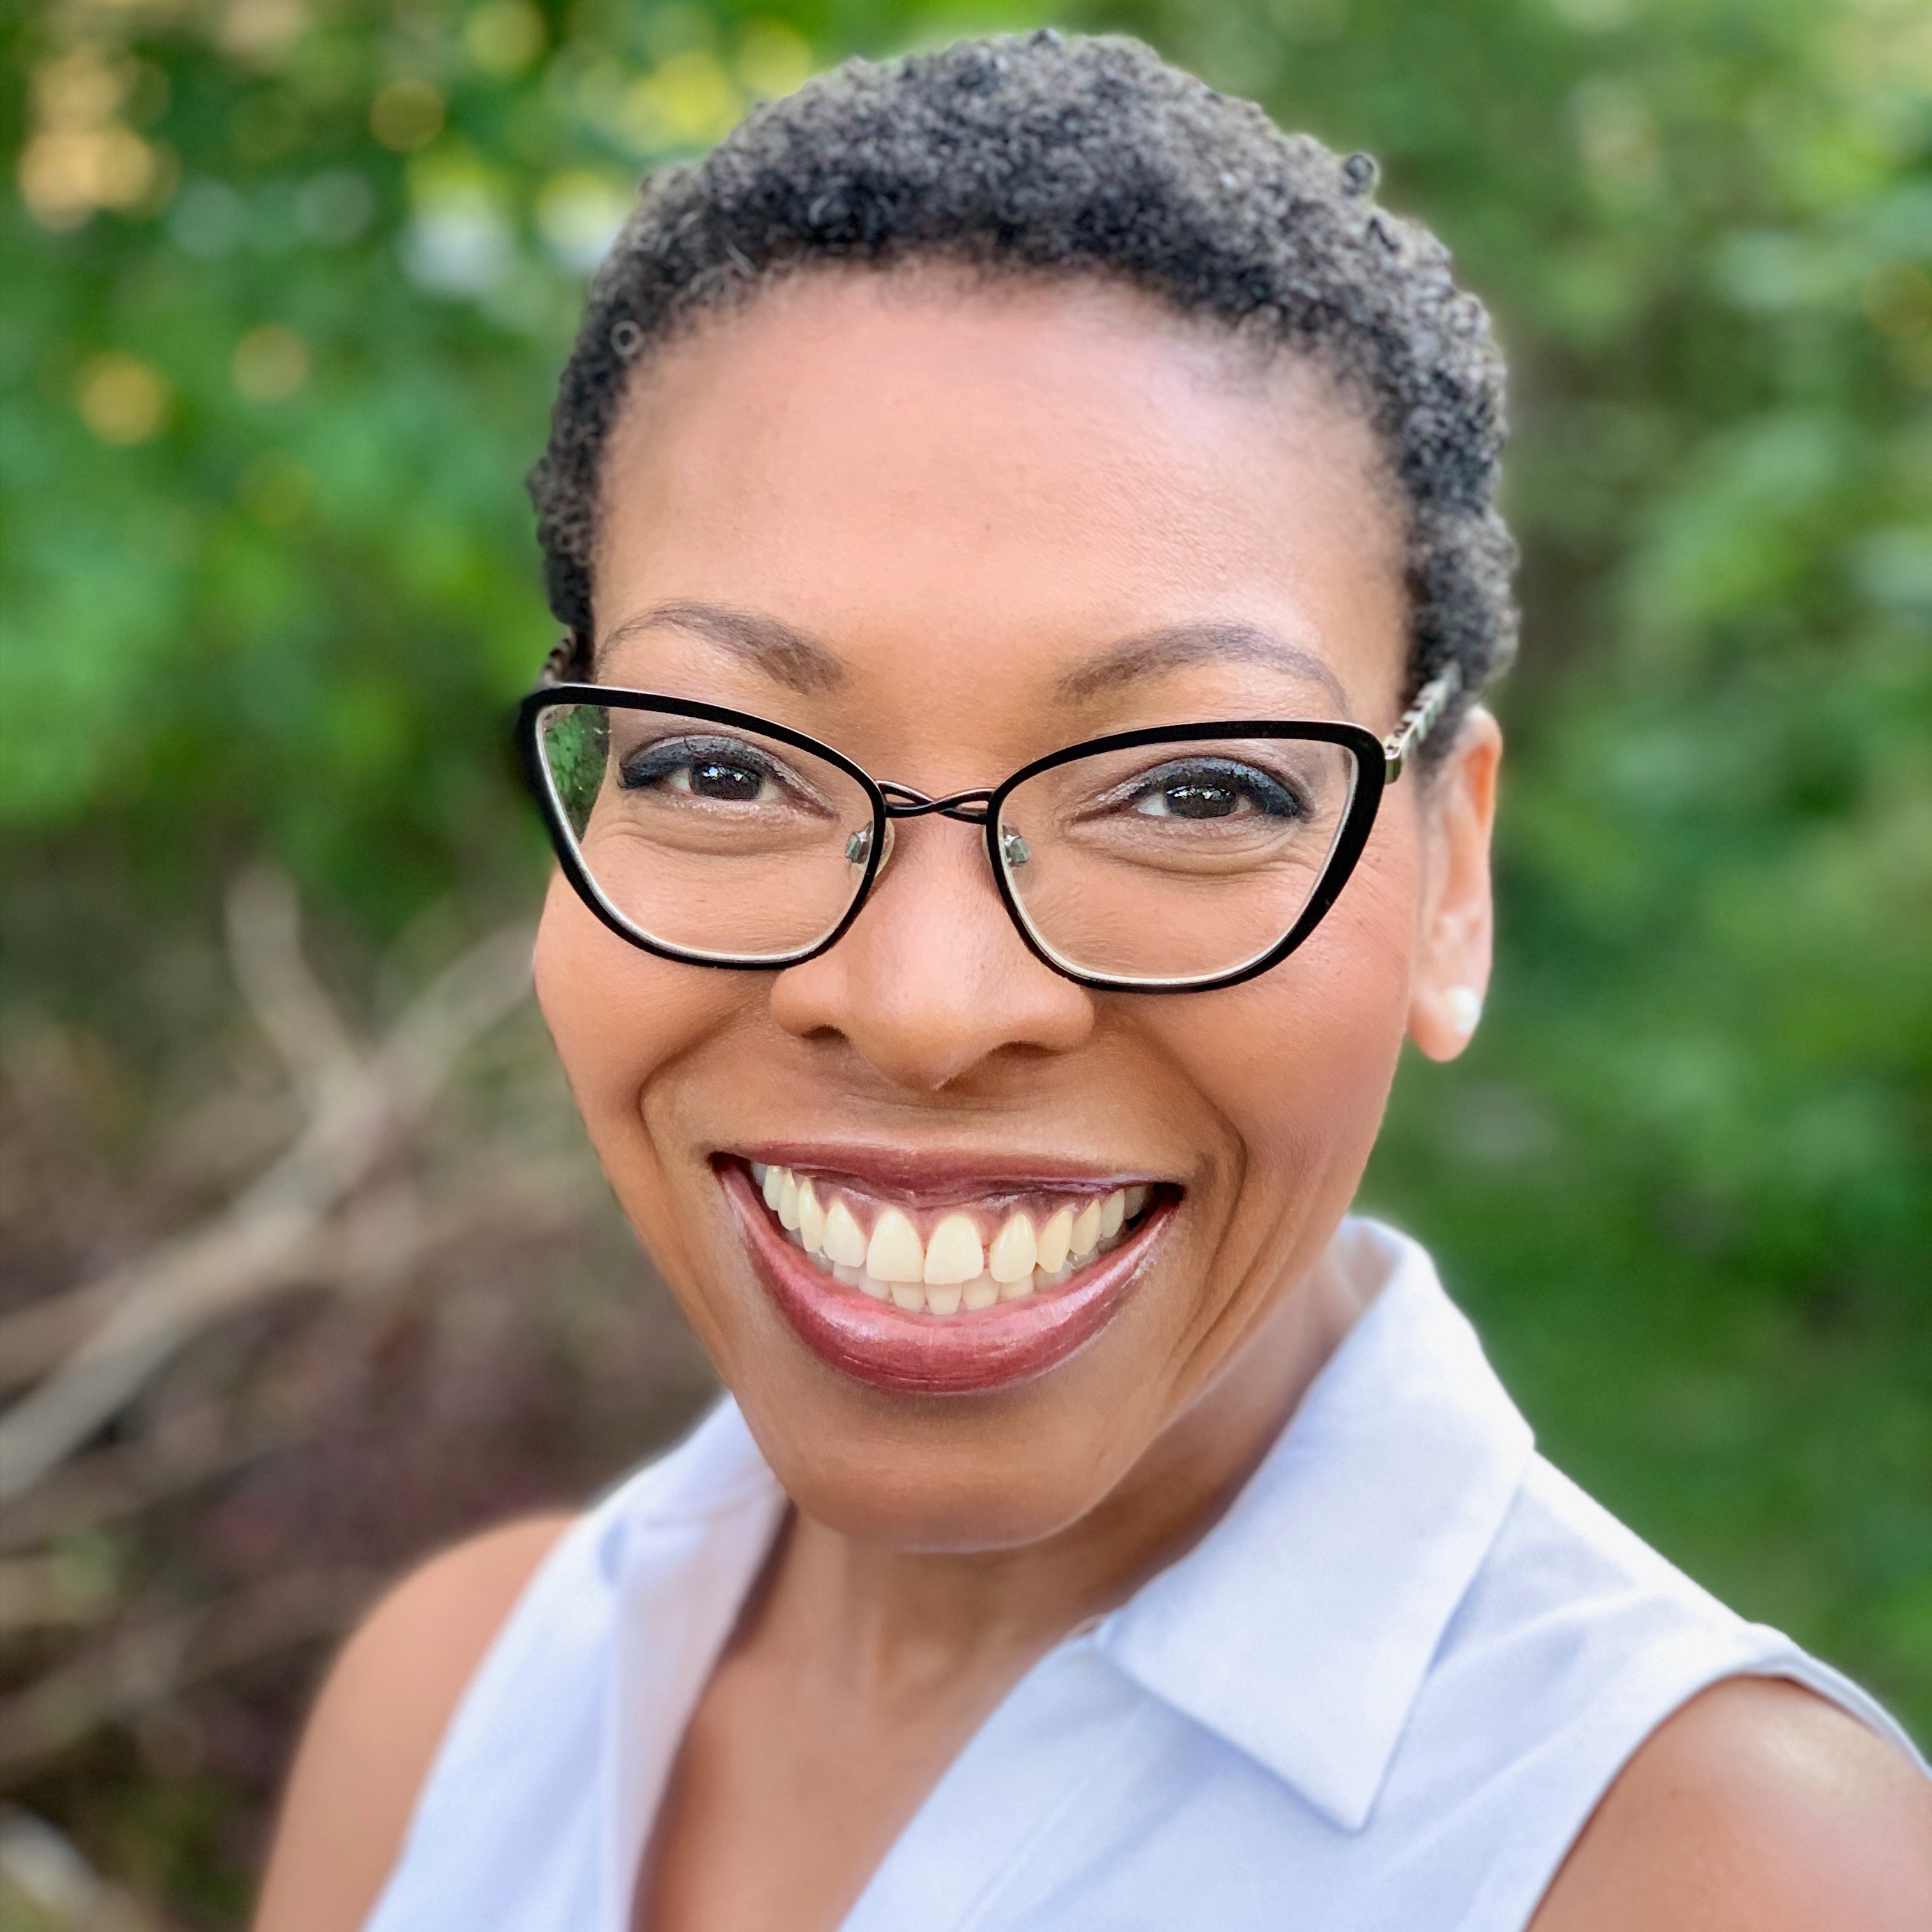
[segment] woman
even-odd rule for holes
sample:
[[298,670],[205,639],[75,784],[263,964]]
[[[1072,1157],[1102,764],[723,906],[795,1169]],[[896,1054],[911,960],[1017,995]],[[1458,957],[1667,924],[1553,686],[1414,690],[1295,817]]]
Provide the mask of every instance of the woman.
[[1477,698],[1511,653],[1508,540],[1495,514],[1502,374],[1484,317],[1430,238],[1372,206],[1372,168],[1272,128],[1130,44],[1033,36],[842,71],[756,115],[698,166],[655,184],[597,280],[536,483],[553,604],[569,634],[522,717],[525,751],[561,857],[537,947],[538,995],[605,1172],[730,1391],[693,1439],[574,1520],[520,1523],[445,1555],[380,1606],[338,1664],[301,1752],[260,1916],[262,1932],[880,1928],[1892,1928],[1932,1924],[1932,1801],[1900,1733],[1842,1678],[1710,1600],[1550,1469],[1414,1245],[1347,1214],[1404,1040],[1448,1060],[1476,1027],[1490,957],[1488,850],[1501,740]]

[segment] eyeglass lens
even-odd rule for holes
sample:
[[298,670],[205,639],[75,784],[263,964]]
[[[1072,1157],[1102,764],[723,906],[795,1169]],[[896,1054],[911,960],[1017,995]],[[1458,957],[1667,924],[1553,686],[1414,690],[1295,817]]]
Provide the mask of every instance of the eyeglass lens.
[[1013,788],[1000,807],[997,843],[1015,900],[1038,944],[1061,964],[1092,977],[1156,982],[1211,977],[1238,970],[1274,950],[1301,919],[1325,872],[1353,794],[1354,758],[1345,747],[1320,741],[1271,738],[1166,742],[1086,756],[1052,766]]
[[[1296,738],[1208,739],[1089,754],[1054,765],[1011,790],[1001,806],[994,842],[1012,898],[1036,945],[1076,975],[1153,984],[1213,977],[1238,970],[1274,949],[1300,921],[1328,868],[1355,788],[1354,755],[1343,746]],[[862,887],[874,829],[870,796],[849,773],[822,758],[746,728],[656,712],[572,702],[549,707],[538,716],[538,740],[550,787],[588,878],[611,910],[646,938],[688,956],[747,964],[810,951],[839,926]]]
[[865,788],[840,767],[775,739],[703,719],[587,703],[552,706],[538,716],[538,730],[545,772],[586,872],[608,906],[644,936],[687,955],[740,962],[794,957],[814,947],[839,926],[861,886],[874,827],[873,806]]

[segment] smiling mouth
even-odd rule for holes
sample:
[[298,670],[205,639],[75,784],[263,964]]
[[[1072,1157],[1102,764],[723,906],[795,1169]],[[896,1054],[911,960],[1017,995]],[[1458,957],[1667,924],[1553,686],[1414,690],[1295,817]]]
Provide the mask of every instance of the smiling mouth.
[[825,1175],[801,1174],[791,1168],[752,1162],[747,1171],[784,1236],[840,1286],[907,1312],[946,1317],[977,1312],[1063,1288],[1088,1263],[1118,1246],[1148,1212],[1154,1190],[1147,1184],[1072,1195],[1041,1190],[1024,1201],[987,1199],[934,1213],[880,1202]]
[[1004,1180],[984,1186],[940,1185],[938,1205],[916,1184],[887,1191],[826,1164],[777,1163],[734,1154],[716,1162],[768,1292],[799,1336],[820,1358],[863,1381],[896,1390],[945,1394],[991,1389],[1041,1374],[1083,1346],[1125,1303],[1180,1191],[1155,1181]]

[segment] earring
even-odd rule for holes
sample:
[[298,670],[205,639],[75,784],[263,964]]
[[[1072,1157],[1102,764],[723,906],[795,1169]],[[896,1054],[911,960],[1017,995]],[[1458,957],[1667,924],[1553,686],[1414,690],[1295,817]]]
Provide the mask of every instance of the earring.
[[1464,1037],[1473,1034],[1480,1023],[1484,1009],[1483,997],[1474,990],[1466,986],[1450,988],[1444,995],[1444,1002],[1453,1024]]

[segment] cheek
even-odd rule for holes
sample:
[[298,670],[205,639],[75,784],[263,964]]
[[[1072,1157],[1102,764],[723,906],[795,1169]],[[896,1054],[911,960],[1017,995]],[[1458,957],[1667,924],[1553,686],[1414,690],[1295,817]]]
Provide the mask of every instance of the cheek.
[[590,913],[560,876],[554,877],[538,929],[534,962],[536,994],[589,1134],[612,1186],[640,1232],[656,1253],[667,1226],[662,1202],[668,1150],[656,1145],[651,1131],[651,1095],[668,1069],[719,1035],[742,992],[730,982],[742,976],[708,972],[656,958],[611,933]]
[[1379,854],[1372,849],[1317,932],[1283,964],[1243,986],[1195,1000],[1178,1000],[1163,1030],[1197,1090],[1210,1100],[1244,1152],[1244,1220],[1256,1214],[1273,1227],[1284,1216],[1302,1224],[1346,1208],[1366,1162],[1380,1122],[1406,1031],[1414,938],[1414,876],[1406,839],[1394,838]]

